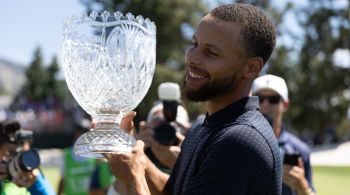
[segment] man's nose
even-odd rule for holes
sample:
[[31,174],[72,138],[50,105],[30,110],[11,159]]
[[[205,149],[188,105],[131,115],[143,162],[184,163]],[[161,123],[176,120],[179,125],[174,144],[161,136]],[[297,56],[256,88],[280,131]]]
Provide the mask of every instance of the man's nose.
[[188,64],[197,65],[195,64],[200,64],[201,62],[201,56],[198,50],[200,49],[197,48],[192,48],[188,50],[186,54],[186,60]]

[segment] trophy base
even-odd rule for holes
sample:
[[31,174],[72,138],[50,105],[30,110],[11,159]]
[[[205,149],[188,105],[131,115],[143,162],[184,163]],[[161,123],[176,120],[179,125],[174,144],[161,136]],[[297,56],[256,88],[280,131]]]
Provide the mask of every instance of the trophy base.
[[105,159],[103,154],[108,153],[130,153],[135,144],[135,139],[131,136],[125,133],[121,128],[117,130],[93,130],[83,134],[79,137],[74,146],[74,150],[75,154],[81,156],[90,158]]

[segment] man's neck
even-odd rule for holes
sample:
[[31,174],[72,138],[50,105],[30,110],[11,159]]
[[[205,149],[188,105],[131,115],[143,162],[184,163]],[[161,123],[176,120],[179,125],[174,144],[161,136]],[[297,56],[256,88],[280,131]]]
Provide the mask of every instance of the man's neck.
[[239,88],[236,89],[236,90],[229,94],[222,96],[216,97],[210,100],[206,101],[206,105],[209,116],[216,112],[223,109],[229,105],[245,97],[248,97],[249,95],[249,88],[243,90]]

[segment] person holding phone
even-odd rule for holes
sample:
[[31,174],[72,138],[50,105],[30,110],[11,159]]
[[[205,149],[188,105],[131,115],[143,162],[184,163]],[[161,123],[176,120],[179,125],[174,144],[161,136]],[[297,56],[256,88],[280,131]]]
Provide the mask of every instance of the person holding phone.
[[288,132],[283,124],[283,115],[286,111],[289,105],[288,90],[285,80],[283,78],[269,74],[261,76],[254,80],[252,87],[252,94],[259,97],[260,109],[271,125],[277,138],[283,159],[283,179],[282,193],[283,195],[304,194],[315,194],[315,189],[312,182],[312,172],[310,162],[310,150],[306,143],[305,143],[295,136]]

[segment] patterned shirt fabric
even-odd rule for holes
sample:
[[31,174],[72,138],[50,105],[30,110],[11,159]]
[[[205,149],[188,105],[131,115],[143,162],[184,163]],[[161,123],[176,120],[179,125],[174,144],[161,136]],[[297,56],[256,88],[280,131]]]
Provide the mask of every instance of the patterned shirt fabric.
[[202,125],[195,129],[190,130],[182,146],[182,150],[166,186],[166,191],[171,194],[186,194],[190,195],[197,194],[269,194],[267,195],[281,194],[282,178],[281,174],[282,164],[280,153],[277,142],[272,129],[269,124],[259,111],[258,97],[246,97],[209,116],[207,115]]
[[[278,143],[280,147],[282,155],[287,154],[300,154],[302,158],[304,166],[305,172],[305,177],[308,181],[309,184],[311,188],[315,191],[312,180],[312,171],[310,161],[310,149],[307,145],[307,144],[303,142],[298,138],[292,134],[286,131],[285,127],[283,126],[282,125],[282,130],[280,135],[278,139]],[[282,195],[296,195],[296,192],[286,185],[282,184]]]

